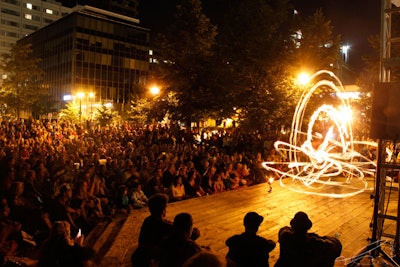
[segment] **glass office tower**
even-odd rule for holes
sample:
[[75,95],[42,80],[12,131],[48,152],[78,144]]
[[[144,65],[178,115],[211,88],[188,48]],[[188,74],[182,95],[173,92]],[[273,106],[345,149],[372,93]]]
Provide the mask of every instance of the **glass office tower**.
[[98,103],[110,102],[120,108],[127,102],[129,95],[137,90],[138,86],[146,84],[149,71],[149,46],[150,30],[140,27],[139,20],[89,6],[81,6],[76,8],[74,12],[35,32],[24,38],[19,42],[32,43],[33,55],[42,59],[42,66],[45,73],[45,84],[53,98],[57,103],[57,109],[64,107],[67,95],[73,99],[78,93],[83,93],[87,97],[91,94],[95,99],[89,100]]

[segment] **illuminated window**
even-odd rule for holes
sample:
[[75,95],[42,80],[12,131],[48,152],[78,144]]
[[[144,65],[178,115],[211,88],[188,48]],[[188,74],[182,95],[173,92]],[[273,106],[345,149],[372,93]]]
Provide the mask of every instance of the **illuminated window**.
[[24,15],[25,19],[32,20],[32,15],[30,14],[26,14]]
[[48,14],[53,14],[53,10],[49,9],[45,9],[45,12]]
[[32,9],[32,7],[33,7],[31,3],[26,3],[26,8],[28,9]]

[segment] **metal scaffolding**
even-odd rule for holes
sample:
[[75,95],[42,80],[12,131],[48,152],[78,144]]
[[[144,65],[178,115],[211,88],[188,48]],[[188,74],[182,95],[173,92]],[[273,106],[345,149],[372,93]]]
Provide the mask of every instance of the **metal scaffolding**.
[[[374,193],[374,209],[373,216],[371,245],[370,249],[378,244],[379,249],[374,250],[374,256],[382,254],[392,261],[395,266],[399,266],[400,254],[400,230],[399,179],[400,163],[397,156],[400,150],[400,133],[389,133],[383,131],[374,138],[378,138],[378,147],[375,192]],[[378,90],[385,90],[393,92],[400,92],[399,84],[400,78],[400,27],[400,0],[381,0],[381,27],[380,50],[380,86],[375,86],[374,93]],[[379,245],[384,240],[388,240],[390,244],[390,251],[384,249]],[[393,121],[400,121],[400,117],[385,118],[384,123],[389,124]],[[390,124],[389,129],[398,129],[394,128]],[[374,98],[381,94],[375,93]],[[399,108],[393,107],[398,110]]]

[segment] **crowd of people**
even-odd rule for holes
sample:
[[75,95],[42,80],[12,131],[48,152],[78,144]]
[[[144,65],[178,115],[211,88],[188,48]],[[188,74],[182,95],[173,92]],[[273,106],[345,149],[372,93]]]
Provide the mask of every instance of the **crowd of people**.
[[189,131],[180,127],[176,124],[167,125],[149,125],[141,126],[125,122],[111,126],[88,129],[80,125],[54,121],[31,120],[0,120],[0,188],[1,204],[0,255],[5,256],[27,255],[33,247],[42,248],[51,236],[55,223],[68,222],[70,236],[76,236],[79,232],[87,236],[99,222],[111,219],[115,213],[129,213],[132,209],[145,208],[154,194],[167,194],[169,202],[208,195],[265,182],[265,172],[260,163],[271,156],[273,141],[278,138],[275,132],[268,129],[251,133],[243,133],[235,129]]

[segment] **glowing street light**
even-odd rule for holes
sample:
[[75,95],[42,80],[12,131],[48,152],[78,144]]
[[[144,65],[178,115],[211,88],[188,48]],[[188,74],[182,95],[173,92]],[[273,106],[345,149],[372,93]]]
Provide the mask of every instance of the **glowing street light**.
[[340,47],[341,53],[342,53],[344,62],[347,63],[348,59],[348,54],[350,49],[350,45],[344,45]]
[[153,86],[149,89],[151,94],[155,96],[159,94],[160,92],[160,88],[157,86]]
[[310,80],[310,75],[306,73],[300,73],[297,78],[297,82],[298,81],[300,85],[306,85]]

